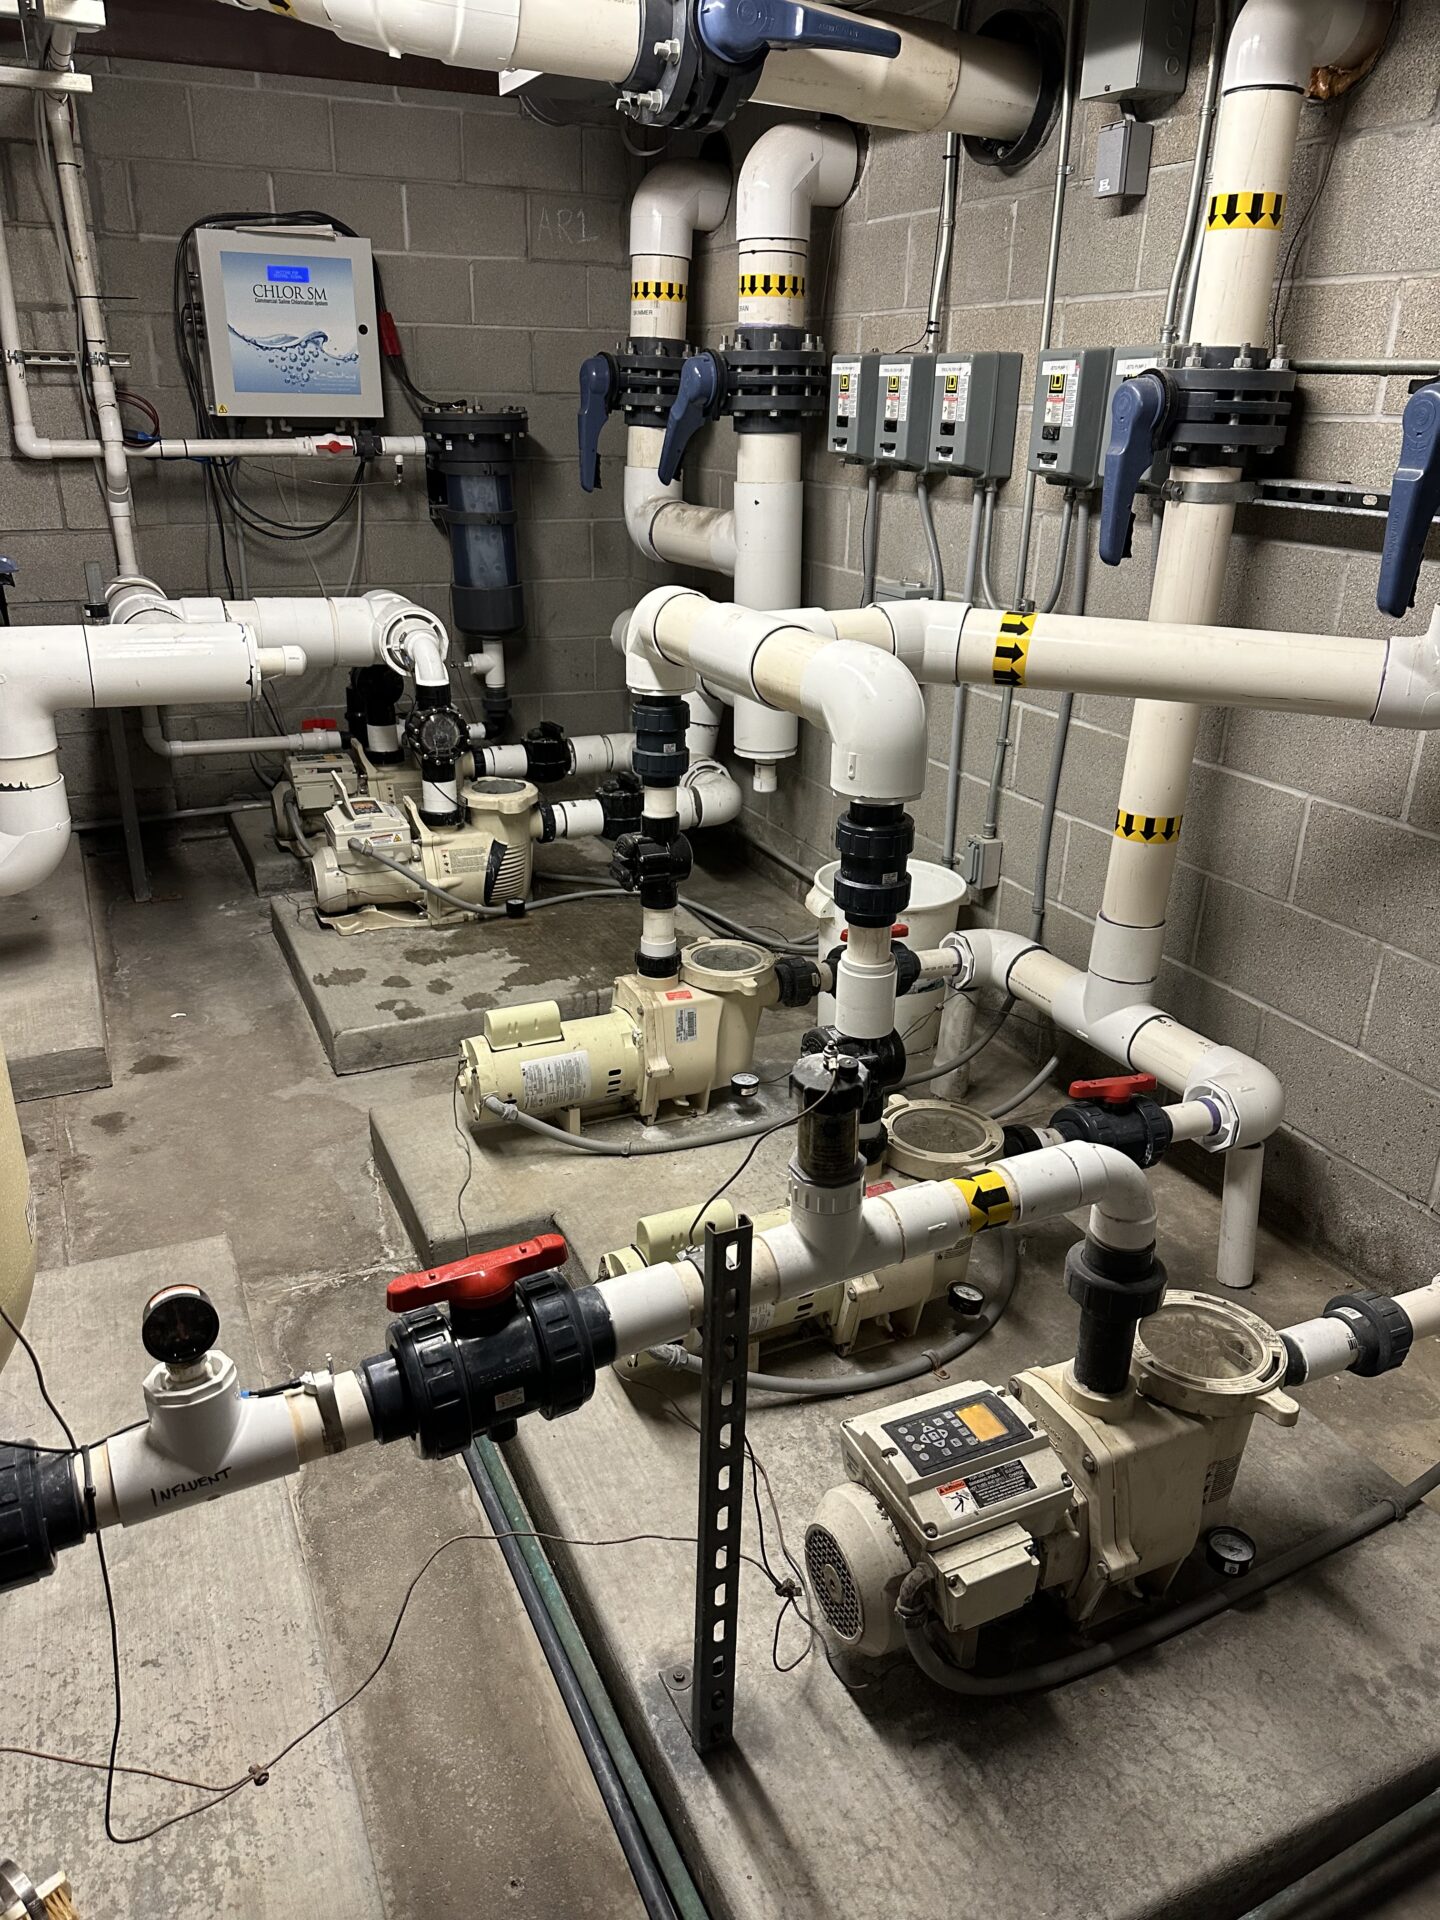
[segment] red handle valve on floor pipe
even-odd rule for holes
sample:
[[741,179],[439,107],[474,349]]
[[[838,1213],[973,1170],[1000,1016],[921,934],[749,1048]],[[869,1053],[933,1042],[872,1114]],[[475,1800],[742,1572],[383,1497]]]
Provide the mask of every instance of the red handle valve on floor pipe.
[[560,1269],[569,1257],[565,1237],[552,1233],[499,1249],[494,1249],[426,1270],[416,1271],[392,1278],[387,1287],[386,1307],[396,1314],[440,1301],[469,1310],[493,1308],[507,1304],[514,1298],[517,1281],[535,1274]]

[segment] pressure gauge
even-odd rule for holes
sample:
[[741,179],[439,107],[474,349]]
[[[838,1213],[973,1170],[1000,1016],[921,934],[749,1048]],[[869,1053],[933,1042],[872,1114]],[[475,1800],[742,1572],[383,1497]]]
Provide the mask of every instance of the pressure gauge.
[[1237,1528],[1222,1526],[1211,1530],[1205,1537],[1205,1550],[1206,1560],[1211,1569],[1227,1579],[1240,1578],[1252,1571],[1257,1555],[1256,1544],[1252,1538]]
[[202,1289],[191,1284],[179,1284],[160,1290],[146,1303],[142,1315],[142,1342],[152,1357],[170,1367],[194,1364],[213,1348],[219,1336],[220,1322],[216,1308]]

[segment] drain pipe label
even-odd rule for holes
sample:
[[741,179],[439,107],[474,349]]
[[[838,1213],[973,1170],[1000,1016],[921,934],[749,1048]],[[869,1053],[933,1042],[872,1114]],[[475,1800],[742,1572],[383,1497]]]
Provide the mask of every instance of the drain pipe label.
[[1269,192],[1213,194],[1209,202],[1206,231],[1280,230],[1284,224],[1285,194]]
[[993,680],[998,685],[1023,686],[1025,682],[1029,648],[1037,614],[1007,611],[1002,614],[993,657]]
[[1184,816],[1147,816],[1121,810],[1117,815],[1115,837],[1133,843],[1147,845],[1161,845],[1174,843],[1180,836]]

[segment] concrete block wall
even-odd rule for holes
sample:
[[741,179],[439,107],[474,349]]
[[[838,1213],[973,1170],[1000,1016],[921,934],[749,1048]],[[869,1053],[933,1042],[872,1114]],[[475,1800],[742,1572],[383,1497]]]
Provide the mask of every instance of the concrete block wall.
[[[531,420],[519,491],[528,626],[507,648],[518,726],[553,717],[578,732],[624,724],[623,670],[608,641],[612,618],[633,599],[630,552],[621,517],[623,456],[606,461],[605,491],[586,497],[575,479],[574,398],[580,358],[625,330],[628,312],[625,212],[637,166],[611,127],[548,128],[499,98],[90,58],[95,92],[77,105],[115,350],[131,356],[127,382],[159,408],[166,431],[181,435],[193,425],[172,342],[171,269],[177,238],[192,221],[217,211],[318,208],[373,239],[415,381],[427,393],[525,405]],[[245,538],[245,577],[258,593],[399,587],[448,618],[449,549],[427,517],[423,460],[369,469],[360,530],[353,510],[333,532],[304,545]],[[20,579],[11,604],[17,622],[77,619],[88,560],[114,572],[100,495],[89,465],[47,466],[6,457],[0,463],[0,526]],[[73,346],[62,266],[38,183],[29,96],[16,92],[0,103],[0,181],[27,344]],[[141,562],[174,594],[225,591],[219,548],[199,465],[135,466]],[[271,518],[322,521],[343,501],[350,465],[247,462],[240,485]],[[144,805],[204,805],[260,791],[247,762],[200,759],[169,772],[134,735],[133,762]],[[111,816],[116,808],[104,716],[65,715],[62,757],[77,819]],[[287,723],[343,705],[343,675],[315,675],[274,688]],[[83,432],[72,377],[42,375],[35,410],[43,433]],[[172,732],[195,739],[244,731],[242,709],[176,711]],[[404,395],[392,387],[386,425],[395,433],[418,430]],[[479,706],[470,676],[456,675],[462,705]]]
[[[1412,1285],[1440,1265],[1440,1050],[1429,1038],[1440,987],[1440,743],[1352,723],[1231,711],[1208,715],[1185,827],[1160,999],[1181,1019],[1269,1061],[1289,1088],[1291,1123],[1271,1150],[1267,1189],[1273,1213],[1363,1270]],[[1297,357],[1440,354],[1440,242],[1428,205],[1440,167],[1440,3],[1410,0],[1380,66],[1346,108],[1307,106],[1289,225],[1303,235],[1280,335]],[[1157,115],[1149,195],[1135,202],[1097,201],[1091,192],[1097,130],[1117,109],[1089,103],[1078,112],[1054,343],[1152,345],[1158,335],[1188,182],[1211,15],[1201,0],[1189,92]],[[811,263],[812,309],[833,348],[898,350],[923,334],[940,188],[941,139],[875,132],[858,192],[838,217],[819,217]],[[1015,175],[964,164],[945,345],[1022,350],[1027,358],[1016,466],[1023,473],[1056,154],[1052,143]],[[1247,509],[1232,556],[1223,618],[1260,625],[1382,635],[1393,627],[1374,610],[1380,523]],[[1049,940],[1068,960],[1084,962],[1102,889],[1129,716],[1123,701],[1080,700],[1049,867]],[[1306,379],[1306,414],[1286,470],[1307,477],[1386,485],[1395,464],[1406,383],[1375,378]],[[1000,816],[1006,862],[997,915],[1008,926],[1027,927],[1039,815],[1054,728],[1054,696],[1022,695],[1017,705]],[[807,598],[820,605],[854,605],[860,593],[864,476],[813,449],[807,463]],[[826,789],[823,745],[809,731],[774,796],[748,804],[751,835],[808,864],[830,858],[836,803]],[[883,488],[881,579],[928,578],[912,487],[893,476]],[[733,223],[706,243],[696,271],[698,332],[710,344],[735,320]],[[997,700],[973,693],[963,744],[962,834],[978,829],[993,751]],[[1134,562],[1119,570],[1092,567],[1088,609],[1143,618],[1148,598],[1151,531],[1142,512]],[[931,693],[931,782],[915,811],[922,857],[939,859],[952,696]],[[968,482],[940,483],[936,509],[951,585],[962,579],[970,514]],[[734,435],[712,431],[690,485],[695,497],[724,504],[733,472]],[[1014,590],[1021,484],[1016,478],[1001,493],[993,574],[1002,596]],[[1058,498],[1042,487],[1029,591],[1042,594],[1057,560]],[[1440,593],[1440,546],[1433,546],[1406,631],[1423,630]]]

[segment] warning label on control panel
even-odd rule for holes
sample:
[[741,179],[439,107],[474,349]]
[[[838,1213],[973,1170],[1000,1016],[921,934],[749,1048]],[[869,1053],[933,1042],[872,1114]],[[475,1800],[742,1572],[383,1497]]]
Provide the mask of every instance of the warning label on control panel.
[[577,1051],[548,1057],[523,1064],[521,1070],[523,1096],[521,1104],[527,1112],[536,1112],[581,1104],[590,1096],[591,1078],[588,1056],[583,1052]]
[[963,424],[967,421],[972,372],[971,364],[967,361],[944,370],[941,402],[941,424],[946,425]]
[[836,361],[833,366],[836,395],[836,417],[843,420],[854,418],[857,410],[860,380],[860,362],[856,361]]
[[950,1510],[958,1517],[996,1506],[1035,1490],[1035,1482],[1022,1461],[1014,1461],[980,1471],[938,1487],[937,1492]]
[[1044,384],[1044,427],[1059,428],[1073,424],[1078,401],[1079,373],[1079,361],[1073,359],[1046,361],[1043,366]]
[[678,1009],[674,1013],[675,1040],[679,1044],[687,1044],[695,1041],[699,1034],[699,1011],[694,1005]]
[[909,362],[883,364],[880,373],[884,397],[884,420],[887,425],[897,425],[907,420],[909,415],[912,371]]

